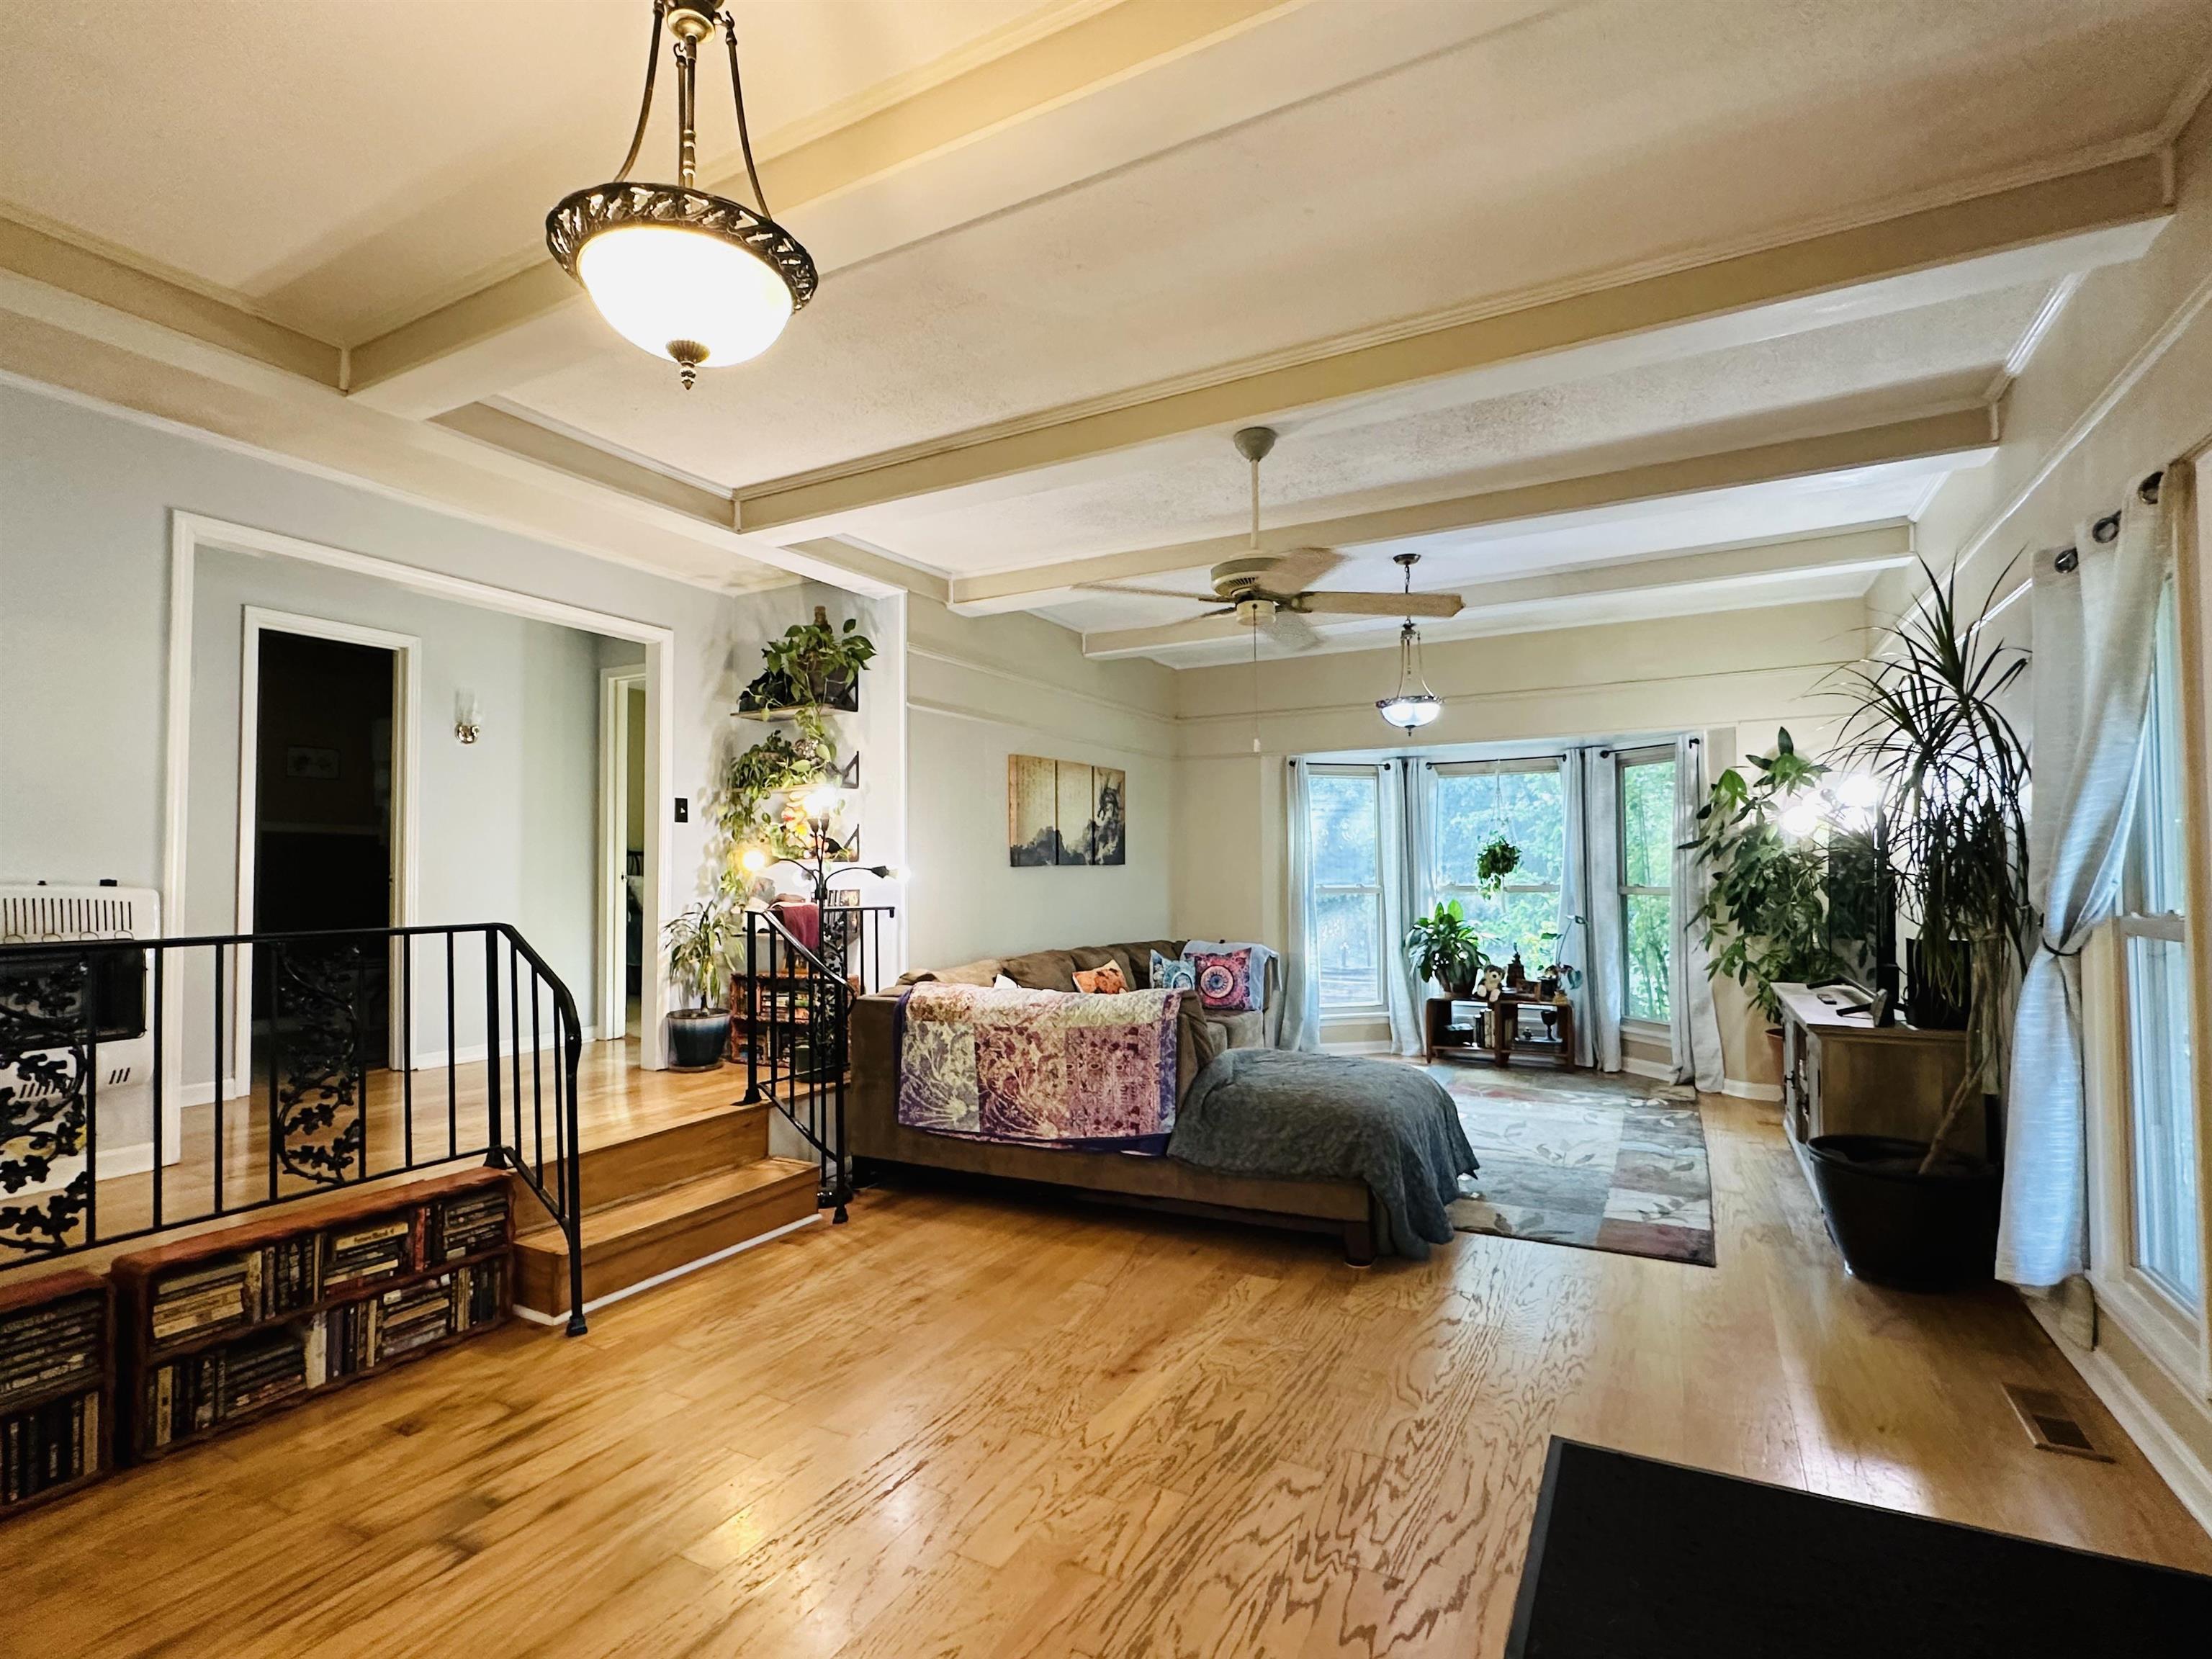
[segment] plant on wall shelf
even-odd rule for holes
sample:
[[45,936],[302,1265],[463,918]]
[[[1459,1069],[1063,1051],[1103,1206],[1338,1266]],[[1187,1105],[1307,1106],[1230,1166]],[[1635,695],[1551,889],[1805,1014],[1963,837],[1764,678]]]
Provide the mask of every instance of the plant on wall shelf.
[[1816,844],[1786,836],[1779,820],[1795,799],[1816,788],[1828,769],[1796,751],[1789,731],[1780,728],[1773,754],[1747,757],[1755,776],[1730,767],[1717,778],[1697,816],[1698,834],[1685,845],[1707,874],[1707,893],[1691,921],[1702,928],[1711,977],[1730,976],[1747,991],[1767,1020],[1779,1019],[1782,1009],[1774,988],[1778,983],[1817,983],[1836,976],[1840,969],[1827,946],[1824,854]]
[[1482,848],[1478,857],[1476,870],[1477,884],[1486,898],[1495,898],[1506,878],[1520,866],[1521,856],[1518,848],[1502,836],[1494,838]]
[[822,710],[851,712],[857,709],[860,677],[876,653],[871,639],[859,631],[858,618],[848,618],[840,629],[830,622],[824,607],[816,606],[811,622],[795,624],[762,647],[765,669],[740,694],[740,713],[787,713],[798,719],[806,735],[824,736]]
[[732,861],[746,847],[760,847],[776,858],[796,856],[805,849],[793,842],[781,816],[769,810],[769,799],[776,794],[808,788],[835,772],[832,755],[827,743],[802,731],[795,742],[780,732],[770,732],[763,741],[731,757],[716,800],[717,828]]
[[1436,981],[1455,996],[1468,995],[1477,975],[1492,963],[1480,948],[1479,933],[1467,920],[1459,900],[1441,902],[1431,914],[1418,918],[1408,930],[1404,942],[1417,975],[1424,981]]

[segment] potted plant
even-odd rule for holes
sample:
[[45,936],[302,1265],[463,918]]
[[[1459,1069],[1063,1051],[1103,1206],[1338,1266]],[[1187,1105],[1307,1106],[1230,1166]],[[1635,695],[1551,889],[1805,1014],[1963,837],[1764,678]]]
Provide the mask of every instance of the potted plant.
[[1431,914],[1416,919],[1404,939],[1416,972],[1423,981],[1438,982],[1450,996],[1464,998],[1471,994],[1476,977],[1490,962],[1480,948],[1479,934],[1466,919],[1459,900],[1441,902]]
[[671,977],[693,1000],[692,1006],[672,1012],[668,1018],[672,1070],[702,1071],[720,1066],[728,1040],[730,1020],[726,995],[730,971],[728,957],[732,929],[727,910],[711,899],[696,903],[668,923],[665,931]]
[[1925,994],[1964,1010],[1968,1052],[1963,1077],[1929,1140],[1850,1135],[1815,1136],[1809,1145],[1816,1184],[1838,1245],[1855,1273],[1879,1283],[1927,1289],[1988,1277],[1992,1270],[1998,1211],[1998,1178],[1986,1154],[1953,1144],[1966,1109],[1994,1092],[2001,1071],[2010,990],[2025,968],[2035,921],[2027,887],[2027,842],[2024,799],[2030,775],[2026,748],[2000,705],[2027,666],[2024,651],[1990,641],[1985,609],[1961,626],[1953,581],[1939,581],[1923,563],[1929,589],[1922,607],[1890,630],[1887,650],[1850,672],[1845,754],[1885,784],[1891,858],[1905,910],[1919,933],[1915,1000]]
[[816,606],[811,622],[791,626],[781,637],[763,646],[765,669],[740,693],[739,713],[756,716],[822,711],[856,712],[860,675],[876,652],[872,641],[858,630],[857,618],[848,618],[840,629],[830,623],[824,607]]
[[[1752,777],[1732,767],[1717,778],[1697,816],[1698,835],[1685,845],[1706,875],[1707,893],[1691,921],[1703,929],[1710,977],[1729,976],[1746,990],[1767,1021],[1778,1021],[1782,1012],[1774,988],[1778,983],[1818,983],[1836,976],[1840,969],[1827,945],[1824,853],[1815,842],[1787,836],[1779,821],[1792,802],[1817,789],[1828,769],[1798,752],[1787,729],[1779,729],[1773,754],[1748,757]],[[1778,1075],[1780,1030],[1769,1028]]]

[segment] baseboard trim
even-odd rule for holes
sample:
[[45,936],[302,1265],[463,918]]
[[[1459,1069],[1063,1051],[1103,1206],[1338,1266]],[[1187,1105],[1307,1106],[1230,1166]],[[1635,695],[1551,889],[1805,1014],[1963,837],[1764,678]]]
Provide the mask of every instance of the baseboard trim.
[[1395,1044],[1389,1040],[1370,1039],[1346,1042],[1323,1042],[1321,1051],[1327,1054],[1354,1055],[1389,1054],[1395,1053]]
[[2022,1296],[2021,1300],[2060,1352],[2076,1371],[2199,1525],[2212,1535],[2212,1469],[2181,1439],[2121,1369],[2099,1349],[2082,1350],[2060,1334],[2057,1314],[2031,1297]]
[[1627,1073],[1673,1083],[1675,1079],[1674,1069],[1671,1064],[1638,1058],[1623,1057],[1621,1069]]
[[[586,1303],[582,1309],[586,1316],[604,1308],[819,1222],[822,1213],[818,1212]],[[519,1318],[544,1326],[563,1326],[567,1322],[568,1313],[549,1315],[516,1304],[512,1310]]]
[[1754,1101],[1779,1103],[1783,1097],[1781,1085],[1754,1082],[1734,1079],[1724,1079],[1722,1092],[1725,1096]]

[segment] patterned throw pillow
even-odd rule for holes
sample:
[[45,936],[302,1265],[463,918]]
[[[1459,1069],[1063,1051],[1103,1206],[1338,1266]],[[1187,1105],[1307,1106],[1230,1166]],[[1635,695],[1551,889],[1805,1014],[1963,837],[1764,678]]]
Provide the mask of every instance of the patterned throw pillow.
[[1187,959],[1165,957],[1156,950],[1151,952],[1150,963],[1151,988],[1196,990],[1197,985],[1195,964]]
[[1120,994],[1128,989],[1118,963],[1109,962],[1094,969],[1073,971],[1072,976],[1079,992],[1088,994]]
[[1195,985],[1204,1006],[1210,1012],[1248,1012],[1259,1006],[1254,978],[1254,955],[1249,948],[1219,953],[1192,952],[1187,958],[1194,971]]

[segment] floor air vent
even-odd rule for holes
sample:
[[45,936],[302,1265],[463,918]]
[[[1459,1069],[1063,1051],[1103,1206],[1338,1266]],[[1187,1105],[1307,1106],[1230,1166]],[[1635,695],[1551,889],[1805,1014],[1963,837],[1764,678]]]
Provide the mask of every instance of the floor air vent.
[[2004,1391],[2037,1448],[2108,1463],[2114,1460],[2097,1447],[2075,1415],[2072,1407],[2060,1394],[2050,1389],[2006,1383]]

